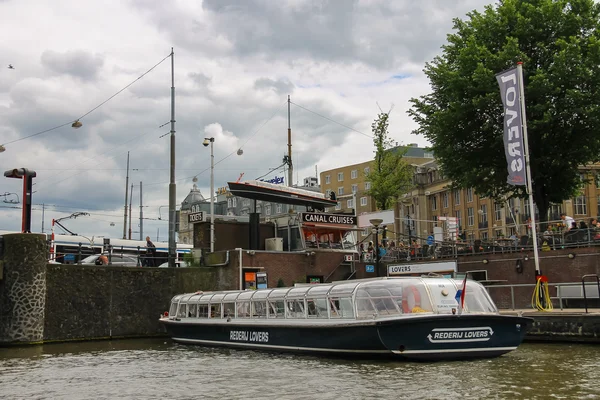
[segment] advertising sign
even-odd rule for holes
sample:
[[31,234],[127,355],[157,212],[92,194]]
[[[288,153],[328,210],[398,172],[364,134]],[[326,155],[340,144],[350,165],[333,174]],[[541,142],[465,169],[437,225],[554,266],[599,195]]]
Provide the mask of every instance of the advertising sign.
[[457,265],[456,261],[449,261],[445,262],[425,263],[421,263],[394,265],[388,265],[388,275],[392,276],[395,275],[403,275],[422,274],[426,274],[430,272],[439,273],[453,271],[454,273],[457,269]]
[[193,213],[188,215],[188,223],[200,222],[204,221],[204,212],[200,211],[201,212]]
[[357,225],[357,217],[353,215],[336,214],[320,213],[305,212],[301,214],[302,222],[313,223],[328,224]]

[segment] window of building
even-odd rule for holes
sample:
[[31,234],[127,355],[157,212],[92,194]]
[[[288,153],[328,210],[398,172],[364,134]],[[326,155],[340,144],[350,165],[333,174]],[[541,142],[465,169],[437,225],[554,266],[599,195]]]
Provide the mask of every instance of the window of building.
[[444,192],[442,195],[443,208],[448,208],[449,204],[449,196],[448,192]]
[[358,171],[356,170],[352,170],[351,173],[351,179],[356,179],[358,176]]
[[255,212],[259,214],[261,214],[262,210],[262,205],[257,205],[256,208]]
[[271,205],[269,204],[265,206],[266,215],[271,215]]
[[232,208],[233,200],[232,198],[228,198],[227,200],[227,204],[228,208]]
[[437,195],[434,195],[430,197],[431,206],[431,210],[433,211],[437,210]]
[[422,157],[427,158],[434,158],[434,157],[433,153],[429,152],[424,152],[424,156]]
[[330,184],[331,183],[331,179],[330,175],[326,175],[325,178],[325,182],[326,184]]
[[462,227],[461,219],[461,212],[462,211],[459,210],[455,211],[456,222],[458,227]]
[[369,174],[370,173],[370,169],[369,167],[365,167],[364,170],[365,175]]
[[474,209],[471,207],[470,206],[467,210],[468,223],[466,224],[469,226],[473,226],[474,224]]
[[486,204],[482,204],[480,210],[481,210],[480,215],[480,222],[483,223],[487,222],[488,220],[488,213],[487,206]]
[[338,192],[337,190],[338,195],[343,195],[344,193],[344,188],[342,187],[338,187]]
[[473,190],[472,188],[468,188],[467,191],[467,202],[473,202]]
[[365,182],[365,190],[367,191],[371,189],[371,182]]
[[244,207],[248,207],[250,203],[251,202],[247,199],[244,199],[243,201],[243,205]]
[[454,199],[454,205],[460,205],[460,190],[455,190],[453,191]]
[[347,199],[347,208],[353,208],[353,199],[349,199],[348,201]]
[[586,197],[584,196],[579,196],[574,199],[574,210],[575,215],[586,215],[587,213]]
[[485,241],[486,240],[488,239],[488,232],[486,231],[482,231],[480,234],[480,239]]
[[500,221],[501,219],[501,211],[502,207],[500,203],[495,203],[494,205],[494,209],[495,221]]
[[352,193],[357,193],[358,189],[358,185],[356,184],[352,184]]
[[365,228],[361,233],[362,236],[365,237],[369,235],[369,228]]
[[342,206],[341,208],[341,201],[338,201],[336,206],[335,209],[337,210],[341,210]]
[[343,172],[340,172],[336,175],[338,175],[338,182],[342,181],[344,180],[344,176]]
[[367,206],[367,197],[361,197],[360,200],[360,205],[363,206]]
[[276,207],[276,213],[278,214],[282,213],[282,204],[277,204]]

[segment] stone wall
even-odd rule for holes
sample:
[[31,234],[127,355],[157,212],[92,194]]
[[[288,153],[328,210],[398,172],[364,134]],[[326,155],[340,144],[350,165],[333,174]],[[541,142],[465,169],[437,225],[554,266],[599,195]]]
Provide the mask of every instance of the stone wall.
[[3,274],[0,283],[0,343],[34,343],[43,341],[46,297],[46,245],[45,236],[33,234],[8,234],[3,236],[4,244],[4,251],[2,263]]
[[50,264],[47,270],[47,296],[46,315],[44,327],[44,340],[48,341],[161,335],[164,331],[158,322],[159,315],[168,310],[171,298],[177,294],[194,292],[200,290],[216,290],[233,285],[236,277],[231,275],[231,269],[225,267],[205,268],[186,268],[166,269],[64,265]]

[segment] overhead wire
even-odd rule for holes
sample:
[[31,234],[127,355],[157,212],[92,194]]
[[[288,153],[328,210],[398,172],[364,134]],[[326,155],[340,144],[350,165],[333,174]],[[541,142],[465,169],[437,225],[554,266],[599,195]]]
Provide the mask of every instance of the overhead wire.
[[365,133],[341,123],[321,114],[309,109],[291,101],[290,102],[290,103],[304,110],[314,114],[322,118],[341,126],[345,128],[355,132],[372,139],[373,137],[372,135],[368,134]]
[[115,93],[107,99],[99,104],[78,118],[74,120],[69,121],[65,123],[51,128],[43,130],[39,132],[9,141],[2,144],[3,146],[27,139],[33,137],[49,132],[79,121],[99,108],[108,102],[128,88],[153,70],[159,65],[172,55],[172,52],[152,67],[127,85]]

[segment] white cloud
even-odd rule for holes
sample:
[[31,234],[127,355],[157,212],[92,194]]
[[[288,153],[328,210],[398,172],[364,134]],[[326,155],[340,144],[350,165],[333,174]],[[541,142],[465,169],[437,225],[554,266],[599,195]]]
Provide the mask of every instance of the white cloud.
[[[452,26],[452,18],[483,7],[485,0],[424,0],[420,2],[359,1],[347,2],[296,0],[274,2],[266,0],[219,0],[162,2],[138,0],[127,2],[44,2],[40,0],[0,1],[0,15],[17,17],[3,19],[0,46],[4,64],[13,63],[15,69],[0,68],[0,141],[8,150],[0,155],[0,167],[4,170],[21,167],[36,169],[33,228],[40,231],[43,204],[46,230],[53,219],[84,210],[91,214],[65,223],[84,235],[122,236],[127,151],[130,155],[129,183],[134,185],[132,210],[136,218],[139,214],[139,182],[143,182],[143,205],[145,234],[167,238],[166,210],[168,204],[171,76],[170,57],[113,99],[81,120],[84,126],[74,131],[69,124],[133,81],[175,49],[176,174],[178,203],[188,194],[194,175],[203,194],[208,196],[210,151],[202,146],[204,136],[215,137],[215,187],[223,186],[244,172],[244,178],[257,178],[280,164],[287,149],[287,95],[292,95],[291,118],[295,175],[300,180],[322,170],[370,159],[373,155],[370,126],[380,109],[394,106],[389,133],[399,142],[426,145],[425,139],[411,135],[415,123],[406,115],[410,98],[426,93],[430,87],[422,72],[423,64],[437,54]],[[0,229],[20,229],[20,209],[0,208]],[[0,192],[21,192],[20,181],[0,179]],[[67,123],[64,127],[21,141],[11,141]],[[243,156],[235,153],[242,146]]]

